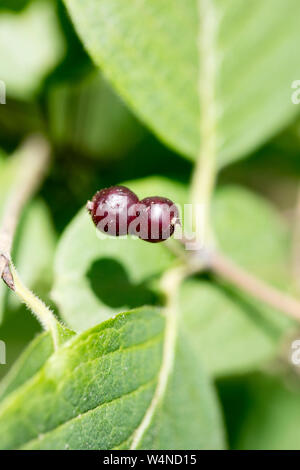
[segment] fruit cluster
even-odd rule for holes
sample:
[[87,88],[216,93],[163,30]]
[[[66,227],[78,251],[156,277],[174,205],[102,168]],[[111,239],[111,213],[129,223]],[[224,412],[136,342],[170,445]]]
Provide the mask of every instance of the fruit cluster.
[[179,214],[176,205],[170,200],[166,198],[157,196],[144,198],[140,202],[135,193],[123,186],[115,186],[97,191],[92,200],[87,202],[87,208],[91,216],[94,223],[99,230],[109,235],[117,236],[130,234],[135,235],[144,240],[153,243],[164,241],[172,235],[175,229],[175,225],[179,222]]

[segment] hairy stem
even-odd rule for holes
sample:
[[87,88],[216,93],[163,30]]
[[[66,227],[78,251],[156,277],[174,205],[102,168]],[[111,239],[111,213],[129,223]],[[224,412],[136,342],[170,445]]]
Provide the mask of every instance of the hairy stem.
[[199,30],[198,40],[199,62],[199,74],[198,87],[200,114],[199,131],[200,142],[196,165],[192,179],[191,194],[191,201],[193,205],[193,210],[194,218],[193,222],[197,235],[198,241],[205,245],[209,244],[212,233],[210,218],[210,213],[211,199],[215,183],[217,143],[216,130],[217,113],[215,92],[216,86],[217,63],[216,50],[216,36],[218,23],[213,0],[198,0]]
[[46,305],[23,284],[18,275],[12,263],[11,262],[10,267],[14,285],[14,290],[17,295],[22,302],[31,310],[40,322],[44,328],[50,332],[52,337],[55,351],[59,345],[59,336],[58,329],[59,323],[54,314]]

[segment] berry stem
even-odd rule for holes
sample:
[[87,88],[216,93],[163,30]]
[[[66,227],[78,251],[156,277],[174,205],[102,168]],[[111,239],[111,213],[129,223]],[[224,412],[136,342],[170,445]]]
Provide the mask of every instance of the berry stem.
[[[193,225],[197,232],[197,237],[202,244],[206,245],[213,241],[212,229],[210,219],[210,214],[211,198],[215,184],[216,174],[217,134],[216,130],[217,114],[216,99],[215,95],[217,67],[216,46],[216,36],[218,24],[217,17],[212,0],[198,0],[199,33],[198,38],[199,68],[198,90],[200,119],[199,124],[199,149],[195,168],[192,179],[191,192],[191,201],[193,205]],[[202,234],[200,241],[199,228]]]

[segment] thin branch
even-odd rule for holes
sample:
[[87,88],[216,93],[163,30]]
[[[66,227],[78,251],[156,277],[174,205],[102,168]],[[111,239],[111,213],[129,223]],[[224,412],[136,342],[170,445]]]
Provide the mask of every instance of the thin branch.
[[[185,260],[189,267],[187,274],[189,276],[201,272],[209,270],[222,278],[246,293],[256,298],[287,315],[300,321],[300,301],[289,295],[284,293],[265,282],[252,275],[214,248],[203,248],[201,250],[195,251],[186,256]],[[189,242],[184,237],[179,241],[183,247]]]
[[237,265],[221,253],[215,252],[210,255],[209,267],[211,271],[218,275],[225,280],[238,287],[247,294],[249,294],[276,309],[295,319],[300,320],[300,301],[280,291],[255,277],[242,268]]
[[10,289],[16,293],[22,302],[24,302],[36,316],[41,323],[43,327],[51,333],[55,351],[59,346],[59,323],[51,310],[22,283],[11,261],[11,252],[14,238],[17,227],[22,211],[27,203],[40,185],[48,166],[50,151],[47,141],[42,136],[33,136],[28,138],[15,157],[18,161],[16,176],[10,192],[7,199],[0,229],[0,276]]
[[40,136],[33,136],[28,138],[18,152],[15,158],[19,159],[17,174],[9,195],[5,204],[5,208],[0,228],[0,275],[9,287],[13,289],[12,282],[8,267],[11,257],[11,251],[14,237],[16,230],[23,208],[39,186],[47,167],[49,159],[49,147],[47,141]]

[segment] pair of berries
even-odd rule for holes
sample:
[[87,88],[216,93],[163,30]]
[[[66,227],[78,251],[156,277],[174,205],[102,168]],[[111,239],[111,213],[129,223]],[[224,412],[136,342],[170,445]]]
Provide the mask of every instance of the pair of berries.
[[176,224],[179,223],[179,216],[178,209],[172,201],[163,197],[148,197],[140,201],[134,192],[123,186],[113,186],[113,187],[101,190],[96,193],[91,201],[87,202],[87,208],[91,215],[93,222],[99,230],[109,235],[117,236],[130,234],[135,235],[144,240],[153,243],[160,242],[167,239],[173,234]]

